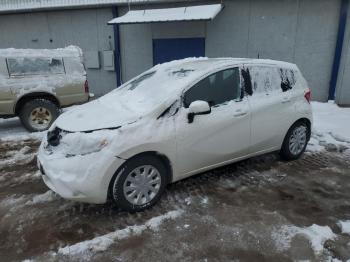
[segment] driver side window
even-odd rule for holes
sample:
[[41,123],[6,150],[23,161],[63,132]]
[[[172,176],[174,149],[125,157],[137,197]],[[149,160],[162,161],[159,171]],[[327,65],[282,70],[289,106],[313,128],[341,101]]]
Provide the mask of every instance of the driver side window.
[[191,103],[195,101],[200,100],[208,102],[210,106],[216,106],[235,99],[239,99],[241,96],[240,77],[239,72],[239,68],[233,68],[217,72],[207,77],[196,84],[187,91],[185,92],[184,99],[184,105],[187,109]]

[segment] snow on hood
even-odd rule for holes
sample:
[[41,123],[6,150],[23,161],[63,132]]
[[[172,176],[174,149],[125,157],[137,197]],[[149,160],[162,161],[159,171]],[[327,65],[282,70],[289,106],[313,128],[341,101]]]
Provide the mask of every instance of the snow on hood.
[[[178,99],[185,88],[214,70],[252,60],[228,58],[213,59],[203,58],[186,58],[188,59],[178,60],[158,65],[138,76],[97,100],[75,108],[59,117],[55,125],[64,130],[73,132],[84,131],[90,131],[118,127],[145,117],[157,117],[173,103]],[[276,63],[276,61],[266,60],[270,63]],[[260,63],[265,60],[256,60]]]

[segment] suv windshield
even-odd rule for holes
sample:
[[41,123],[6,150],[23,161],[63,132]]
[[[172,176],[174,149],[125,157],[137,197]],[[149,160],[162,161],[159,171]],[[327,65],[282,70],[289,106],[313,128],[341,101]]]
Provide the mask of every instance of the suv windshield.
[[41,75],[41,74],[45,75],[52,74],[64,74],[65,72],[63,63],[62,58],[38,58],[26,57],[24,58],[8,58],[7,63],[10,77],[11,76],[36,75]]

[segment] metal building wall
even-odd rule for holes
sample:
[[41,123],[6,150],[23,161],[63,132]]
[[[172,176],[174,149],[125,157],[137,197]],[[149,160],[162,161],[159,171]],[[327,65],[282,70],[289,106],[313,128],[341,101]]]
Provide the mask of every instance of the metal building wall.
[[[299,66],[308,81],[313,93],[313,100],[327,101],[337,34],[340,5],[340,0],[233,0],[224,2],[225,8],[213,21],[205,22],[171,23],[121,26],[121,38],[123,79],[127,80],[148,68],[152,66],[152,38],[161,34],[171,37],[195,37],[198,33],[206,37],[206,56],[211,57],[237,57],[268,58],[293,62]],[[128,11],[123,8],[123,12]]]
[[[105,8],[103,9],[94,9],[72,10],[58,11],[0,15],[0,48],[7,48],[11,47],[20,48],[60,48],[69,45],[77,45],[81,47],[84,52],[93,51],[97,51],[114,50],[114,40],[113,27],[106,24],[113,17],[111,8]],[[101,69],[87,69],[88,78],[91,92],[93,92],[97,95],[101,95],[111,90],[116,87],[116,77],[115,72],[105,71],[102,66],[103,65],[102,56],[100,56],[101,62]]]

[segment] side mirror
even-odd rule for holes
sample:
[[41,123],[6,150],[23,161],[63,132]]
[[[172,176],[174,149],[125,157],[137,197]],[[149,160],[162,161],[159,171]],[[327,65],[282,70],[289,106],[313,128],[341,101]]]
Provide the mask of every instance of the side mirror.
[[193,102],[189,105],[188,122],[188,123],[192,123],[195,115],[200,115],[209,114],[211,113],[211,109],[208,102],[199,100]]

